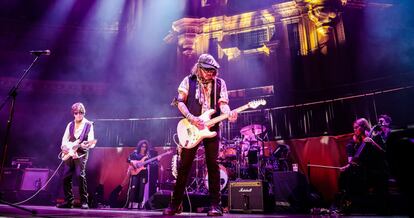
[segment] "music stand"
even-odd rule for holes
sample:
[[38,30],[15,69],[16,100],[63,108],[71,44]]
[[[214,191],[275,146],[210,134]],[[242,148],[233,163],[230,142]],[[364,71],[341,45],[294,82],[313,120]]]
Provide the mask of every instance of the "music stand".
[[[26,70],[24,70],[23,74],[18,81],[10,90],[0,106],[0,112],[10,98],[11,102],[9,115],[7,123],[4,141],[2,158],[0,168],[0,181],[2,181],[3,177],[4,165],[6,161],[7,153],[7,149],[9,140],[10,132],[14,114],[14,110],[17,93],[18,88],[19,88],[21,83],[26,76],[28,75],[29,71],[42,54],[43,53],[31,53],[36,56],[35,57],[35,58]],[[20,206],[9,203],[3,200],[1,194],[0,195],[0,203],[8,205],[25,211],[29,212],[33,215],[37,215],[37,211],[24,208]]]

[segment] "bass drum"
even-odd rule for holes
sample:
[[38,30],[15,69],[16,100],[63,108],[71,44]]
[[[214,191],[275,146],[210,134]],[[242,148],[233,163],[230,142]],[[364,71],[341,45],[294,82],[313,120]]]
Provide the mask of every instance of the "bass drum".
[[[226,188],[228,181],[228,174],[226,169],[223,165],[219,165],[220,175],[220,191],[222,191]],[[208,175],[207,168],[205,172],[204,184],[207,189],[209,188],[208,183]]]

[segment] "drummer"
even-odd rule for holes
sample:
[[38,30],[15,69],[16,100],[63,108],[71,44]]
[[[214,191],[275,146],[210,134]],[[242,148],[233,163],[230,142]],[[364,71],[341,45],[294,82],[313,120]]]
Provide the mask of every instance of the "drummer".
[[[262,133],[266,130],[265,126],[264,126],[257,124],[254,124],[243,127],[240,131],[240,132],[243,137],[241,144],[241,149],[242,161],[243,161],[242,165],[245,165],[256,164],[258,160],[259,156],[263,156],[264,152],[262,148],[262,144],[259,139],[258,135]],[[249,158],[249,152],[251,153]]]
[[249,150],[256,150],[261,152],[260,154],[262,155],[262,151],[261,151],[260,146],[257,140],[254,135],[252,136],[247,136],[243,137],[243,139],[241,143],[241,147],[242,151],[244,157],[246,157]]

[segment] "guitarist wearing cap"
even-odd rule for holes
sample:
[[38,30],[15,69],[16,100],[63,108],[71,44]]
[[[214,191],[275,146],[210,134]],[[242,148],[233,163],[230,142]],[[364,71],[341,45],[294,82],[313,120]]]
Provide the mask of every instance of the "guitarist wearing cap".
[[[229,121],[234,122],[237,118],[237,111],[231,111],[228,104],[229,102],[226,84],[223,79],[218,78],[218,70],[220,66],[210,54],[201,54],[192,69],[191,74],[183,79],[178,89],[178,97],[172,102],[185,118],[185,122],[200,130],[206,130],[208,127],[212,131],[218,132],[219,128],[218,122],[210,126],[199,116],[213,108],[215,113],[211,114],[213,118],[217,117],[221,114],[227,114]],[[180,157],[181,159],[177,172],[178,174],[172,198],[168,208],[163,211],[163,215],[174,215],[182,212],[182,204],[185,188],[195,155],[200,144],[203,144],[205,151],[205,156],[208,173],[208,180],[210,207],[207,213],[208,216],[221,216],[223,213],[220,204],[221,200],[220,193],[220,173],[217,161],[219,146],[219,134],[213,134],[208,138],[202,139],[201,141],[191,140],[196,142],[193,147],[189,147],[189,140],[183,140],[188,142],[179,144],[187,148],[181,149]]]
[[62,140],[62,146],[61,144],[62,153],[61,157],[64,162],[63,183],[65,202],[57,205],[58,208],[73,208],[74,201],[74,197],[72,189],[72,178],[74,174],[79,181],[79,191],[82,209],[88,209],[88,198],[86,174],[86,165],[88,158],[89,149],[94,147],[96,143],[94,136],[94,130],[92,122],[91,122],[84,117],[86,112],[85,107],[82,103],[79,102],[72,105],[71,111],[75,119],[67,125]]

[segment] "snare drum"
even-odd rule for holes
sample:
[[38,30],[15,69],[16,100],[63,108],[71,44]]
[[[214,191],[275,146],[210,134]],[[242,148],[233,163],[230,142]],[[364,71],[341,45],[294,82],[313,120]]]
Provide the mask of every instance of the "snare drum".
[[[219,165],[220,175],[220,191],[221,191],[226,188],[226,187],[228,180],[228,174],[226,169],[223,165]],[[208,183],[208,173],[206,168],[204,182],[205,186],[207,189],[209,188]]]

